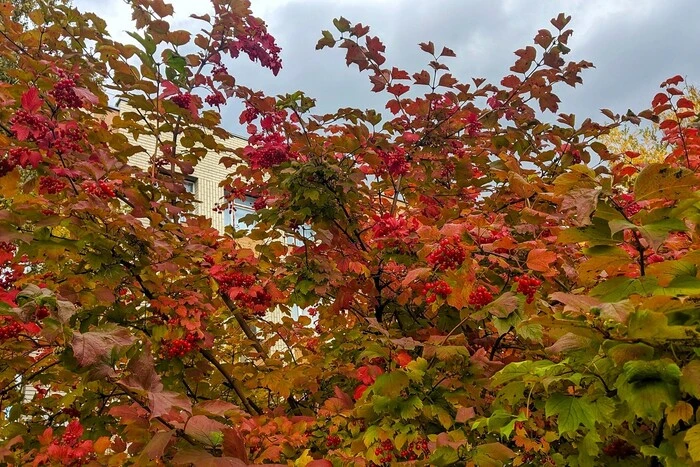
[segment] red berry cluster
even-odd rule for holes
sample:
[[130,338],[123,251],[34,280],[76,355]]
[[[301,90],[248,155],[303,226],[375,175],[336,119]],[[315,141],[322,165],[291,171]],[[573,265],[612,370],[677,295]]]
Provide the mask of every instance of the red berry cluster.
[[469,304],[473,306],[477,309],[479,309],[489,303],[493,300],[493,296],[485,286],[479,286],[470,293],[469,298]]
[[[53,440],[47,450],[47,454],[49,458],[59,464],[73,466],[86,464],[90,462],[94,456],[94,450],[93,441],[89,440],[81,440],[83,433],[83,427],[78,420],[73,420],[68,425],[62,437],[58,440]],[[46,434],[52,428],[48,428]]]
[[185,109],[189,109],[192,102],[192,95],[189,93],[178,93],[177,95],[173,96],[170,100],[179,107]]
[[465,131],[469,137],[476,137],[482,129],[482,124],[480,123],[478,114],[474,113],[470,113],[463,121],[465,124]]
[[444,238],[439,242],[438,247],[429,254],[427,258],[428,263],[432,265],[436,269],[441,271],[459,268],[466,258],[466,252],[458,236],[453,236]]
[[328,435],[326,438],[326,446],[330,449],[334,449],[341,445],[341,439],[339,436],[335,435]]
[[8,323],[0,327],[0,340],[5,340],[14,338],[18,336],[22,332],[24,328],[17,320],[5,318],[3,322]]
[[243,292],[239,292],[232,298],[236,301],[238,305],[251,311],[253,315],[262,317],[266,314],[268,309],[271,305],[272,300],[272,296],[260,286],[253,286],[247,293]]
[[107,199],[114,198],[116,195],[116,187],[118,184],[117,182],[109,180],[100,180],[96,182],[89,180],[84,182],[80,185],[86,193],[100,198]]
[[635,447],[626,441],[618,438],[613,441],[607,445],[602,449],[604,454],[610,457],[621,458],[626,458],[635,455],[636,451]]
[[408,460],[416,460],[422,455],[427,455],[429,451],[428,443],[427,439],[421,439],[414,442],[410,442],[407,447],[407,448],[402,450],[399,455],[402,458]]
[[209,105],[218,107],[226,103],[226,99],[222,93],[218,92],[206,96],[205,101]]
[[53,132],[54,136],[52,143],[53,149],[57,152],[61,153],[76,152],[81,150],[81,143],[85,141],[86,136],[85,131],[76,125],[60,124],[58,128]]
[[48,307],[42,305],[42,306],[38,307],[35,313],[35,316],[37,320],[41,320],[49,316],[50,315],[50,311]]
[[0,176],[3,176],[12,171],[15,167],[19,166],[23,168],[30,166],[37,167],[42,158],[41,153],[29,149],[25,147],[16,147],[9,150],[5,157],[0,158]]
[[72,77],[68,77],[63,71],[58,73],[64,77],[54,84],[53,89],[49,93],[54,97],[56,104],[59,108],[81,108],[83,104],[81,99],[76,93],[74,89],[80,77],[78,74],[74,74]]
[[49,194],[53,195],[61,192],[65,189],[66,185],[64,181],[55,177],[47,176],[42,176],[39,181],[39,194]]
[[427,282],[423,288],[423,293],[426,297],[426,303],[430,304],[435,302],[438,297],[445,299],[452,291],[451,287],[443,280],[437,280],[435,281]]
[[386,151],[379,149],[376,151],[379,156],[386,171],[393,176],[397,176],[402,175],[408,172],[410,165],[407,159],[407,153],[403,148],[397,147],[390,151]]
[[409,237],[418,230],[419,224],[415,218],[408,218],[404,215],[394,216],[388,213],[380,217],[376,215],[374,219],[376,222],[372,227],[373,238],[379,249],[410,247],[414,245],[415,240]]
[[572,161],[574,164],[578,164],[582,162],[581,154],[579,150],[571,147],[570,143],[566,143],[561,146],[560,150],[561,154],[568,154],[572,157]]
[[534,300],[534,296],[542,282],[538,279],[531,277],[528,275],[523,275],[518,277],[514,278],[514,281],[518,283],[517,291],[523,294],[527,297],[526,302],[531,304]]
[[200,339],[194,334],[190,333],[183,339],[176,339],[164,342],[162,351],[165,358],[169,359],[180,358],[184,356],[197,348],[197,343]]
[[10,120],[11,128],[19,140],[35,140],[45,135],[50,132],[52,127],[50,122],[46,118],[39,114],[30,113],[23,109],[18,109]]
[[629,217],[633,216],[639,212],[642,208],[634,199],[634,195],[625,193],[623,193],[617,197],[617,202],[623,209],[625,216]]
[[391,440],[387,439],[382,442],[379,447],[375,448],[375,455],[379,457],[382,464],[388,464],[392,462],[393,458],[392,454],[395,448],[394,444]]
[[249,139],[249,144],[243,151],[245,156],[250,160],[251,168],[256,169],[262,168],[265,169],[277,166],[287,161],[298,158],[295,154],[291,152],[284,136],[279,133],[272,133],[268,134],[252,134]]
[[248,274],[235,271],[223,271],[219,272],[218,268],[212,268],[211,272],[219,284],[222,289],[237,288],[248,288],[255,284],[256,280],[255,276],[251,274]]

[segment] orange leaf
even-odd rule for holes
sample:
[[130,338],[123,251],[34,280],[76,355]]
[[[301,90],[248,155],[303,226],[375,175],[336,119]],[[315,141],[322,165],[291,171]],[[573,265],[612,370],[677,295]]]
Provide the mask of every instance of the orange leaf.
[[528,255],[527,262],[527,266],[531,269],[535,271],[542,272],[548,272],[550,264],[556,261],[557,257],[556,253],[549,251],[545,249],[532,249]]

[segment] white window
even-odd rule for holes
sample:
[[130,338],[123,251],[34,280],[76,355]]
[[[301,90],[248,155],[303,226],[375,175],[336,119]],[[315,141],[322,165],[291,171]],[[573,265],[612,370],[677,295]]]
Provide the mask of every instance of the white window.
[[255,201],[255,198],[247,196],[245,200],[240,200],[238,199],[234,200],[233,207],[224,210],[224,226],[233,226],[236,231],[243,230],[247,230],[255,225],[253,224],[249,225],[241,219],[246,216],[255,212],[253,205]]

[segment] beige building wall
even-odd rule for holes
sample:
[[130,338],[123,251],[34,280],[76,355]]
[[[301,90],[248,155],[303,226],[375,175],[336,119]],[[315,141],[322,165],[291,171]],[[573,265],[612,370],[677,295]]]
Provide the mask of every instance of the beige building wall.
[[[194,173],[188,177],[193,184],[194,194],[197,201],[195,209],[196,214],[211,218],[213,226],[220,232],[224,232],[224,214],[215,211],[215,207],[221,202],[224,195],[224,188],[220,186],[228,171],[224,166],[219,164],[221,154],[210,151],[194,168]],[[141,135],[138,139],[134,139],[131,135],[127,135],[131,143],[143,147],[145,152],[134,155],[129,159],[132,164],[145,170],[150,169],[150,157],[154,154],[156,139],[149,135]],[[222,141],[223,145],[231,149],[243,147],[247,144],[246,138],[235,137]],[[118,109],[120,113],[129,110],[123,103]]]

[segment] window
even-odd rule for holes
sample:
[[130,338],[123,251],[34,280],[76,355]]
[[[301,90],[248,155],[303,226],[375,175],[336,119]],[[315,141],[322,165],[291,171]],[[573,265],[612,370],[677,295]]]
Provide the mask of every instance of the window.
[[224,226],[233,226],[236,231],[241,230],[247,230],[255,225],[253,224],[249,225],[241,219],[244,217],[255,212],[253,205],[255,201],[255,198],[247,196],[245,200],[235,199],[233,205],[233,209],[224,209]]
[[313,230],[309,226],[305,225],[302,225],[297,228],[298,235],[302,237],[300,238],[294,235],[287,235],[285,239],[285,243],[290,246],[298,246],[296,247],[304,246],[304,239],[309,240],[313,240],[314,234]]
[[185,179],[184,182],[184,187],[187,193],[195,194],[196,192],[196,181],[191,179]]

